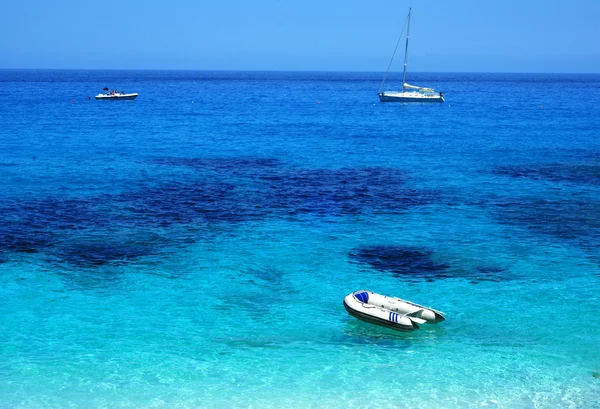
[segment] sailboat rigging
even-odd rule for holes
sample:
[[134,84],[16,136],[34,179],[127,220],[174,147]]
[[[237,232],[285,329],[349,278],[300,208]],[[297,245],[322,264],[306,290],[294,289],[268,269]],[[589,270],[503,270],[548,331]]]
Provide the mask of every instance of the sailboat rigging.
[[407,18],[407,28],[405,48],[403,73],[402,82],[402,91],[382,91],[386,81],[389,71],[402,37],[402,32],[398,41],[382,83],[378,94],[381,102],[445,102],[442,92],[436,93],[432,88],[428,88],[410,85],[406,83],[406,77],[408,57],[408,49],[410,33],[410,21],[412,8],[409,8],[409,12]]

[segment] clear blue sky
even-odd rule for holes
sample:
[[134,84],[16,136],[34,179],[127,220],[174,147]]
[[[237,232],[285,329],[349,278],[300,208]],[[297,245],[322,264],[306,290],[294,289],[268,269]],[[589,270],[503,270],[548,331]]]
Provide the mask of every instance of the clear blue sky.
[[[216,1],[194,0],[1,0],[0,5],[0,68],[88,68],[238,70],[315,70],[384,71],[399,35],[409,4],[413,7],[412,31],[409,63],[411,71],[517,72],[600,72],[600,0],[393,0],[301,0],[226,0]],[[392,69],[401,70],[401,55]]]

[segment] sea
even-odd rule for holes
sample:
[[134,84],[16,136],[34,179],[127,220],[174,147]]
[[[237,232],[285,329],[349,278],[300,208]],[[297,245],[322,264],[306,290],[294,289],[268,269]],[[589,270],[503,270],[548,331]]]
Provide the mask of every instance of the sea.
[[[600,74],[547,74],[409,73],[409,82],[443,91],[446,103],[379,103],[378,96],[382,73],[64,70],[1,70],[0,83],[0,408],[572,408],[600,408]],[[342,301],[347,294],[362,289],[410,300],[445,312],[447,321],[402,333],[359,321],[346,313]],[[104,87],[140,94],[135,101],[95,101]],[[384,87],[392,91],[401,84],[401,74],[393,73]]]

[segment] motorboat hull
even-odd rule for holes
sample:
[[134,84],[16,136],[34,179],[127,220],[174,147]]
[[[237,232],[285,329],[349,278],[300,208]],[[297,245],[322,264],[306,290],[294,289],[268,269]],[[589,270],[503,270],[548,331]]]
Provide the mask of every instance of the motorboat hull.
[[97,100],[134,100],[138,96],[137,92],[132,94],[108,95],[104,94],[97,95],[95,98]]
[[442,312],[405,300],[393,297],[389,297],[364,290],[360,290],[350,294],[344,298],[344,306],[349,314],[363,321],[389,328],[401,331],[412,331],[419,328],[418,324],[428,323],[434,324],[445,320]]
[[396,93],[384,93],[379,94],[380,101],[383,102],[433,102],[440,103],[445,102],[443,96],[434,94],[432,95],[424,95],[417,93],[404,93],[400,92]]

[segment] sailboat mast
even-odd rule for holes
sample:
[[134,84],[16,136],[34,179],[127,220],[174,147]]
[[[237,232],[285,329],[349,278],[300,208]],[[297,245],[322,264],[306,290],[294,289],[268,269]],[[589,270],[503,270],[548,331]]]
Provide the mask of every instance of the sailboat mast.
[[404,62],[404,66],[402,84],[402,91],[403,93],[405,89],[406,77],[407,62],[408,52],[408,47],[410,31],[410,26],[411,8],[409,8],[408,21],[407,33],[405,51]]

